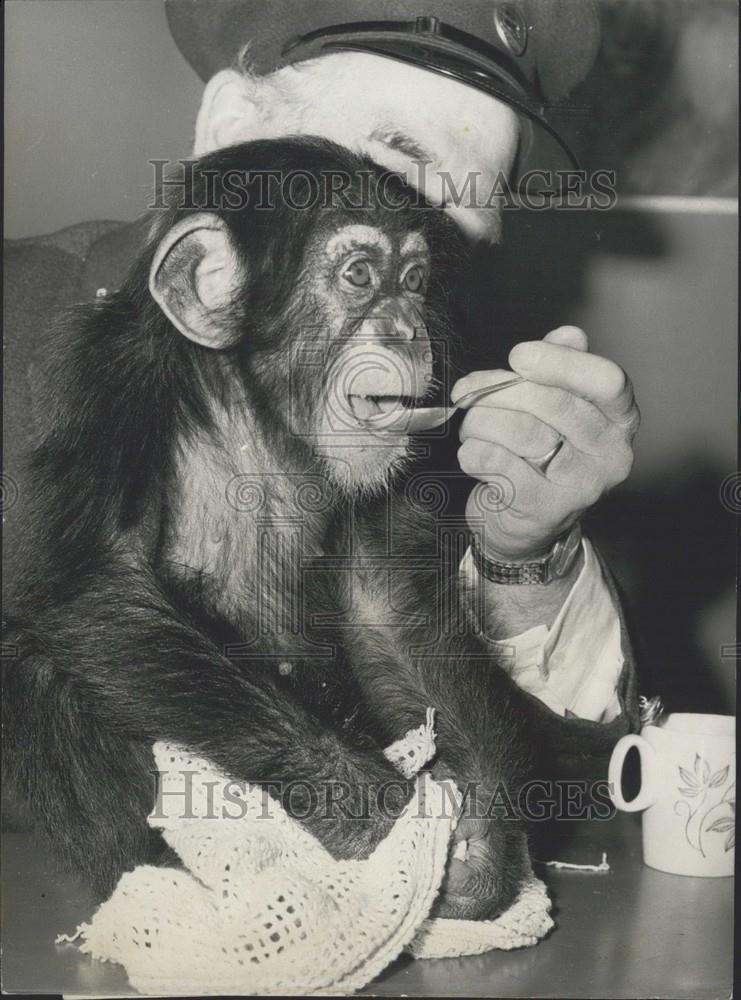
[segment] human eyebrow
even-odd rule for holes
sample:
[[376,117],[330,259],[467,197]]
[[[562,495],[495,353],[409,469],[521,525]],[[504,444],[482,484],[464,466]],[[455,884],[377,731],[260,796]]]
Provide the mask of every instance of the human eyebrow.
[[369,138],[382,144],[393,150],[418,161],[432,162],[433,158],[430,152],[420,145],[409,135],[391,126],[381,126],[370,134]]

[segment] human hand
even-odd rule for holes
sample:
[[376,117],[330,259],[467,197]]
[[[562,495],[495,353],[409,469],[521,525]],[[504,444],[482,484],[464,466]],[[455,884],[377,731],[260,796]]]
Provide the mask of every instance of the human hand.
[[[483,526],[486,552],[491,558],[516,561],[545,555],[555,540],[567,530],[610,489],[627,478],[633,463],[632,441],[641,421],[630,381],[619,365],[589,352],[586,334],[576,327],[564,326],[549,333],[542,341],[517,344],[508,356],[512,370],[527,380],[470,405],[461,426],[458,459],[462,470],[480,481],[469,496],[466,513],[471,531],[481,532]],[[452,388],[452,401],[492,380],[492,372],[478,371],[461,378]],[[561,440],[560,449],[542,472],[531,463],[551,452]]]

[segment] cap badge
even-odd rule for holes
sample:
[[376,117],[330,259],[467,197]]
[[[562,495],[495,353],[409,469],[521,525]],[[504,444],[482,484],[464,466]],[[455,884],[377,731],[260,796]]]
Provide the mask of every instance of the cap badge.
[[514,3],[500,3],[495,6],[493,17],[496,31],[499,38],[506,48],[515,56],[520,56],[525,52],[528,38],[528,26],[522,13]]

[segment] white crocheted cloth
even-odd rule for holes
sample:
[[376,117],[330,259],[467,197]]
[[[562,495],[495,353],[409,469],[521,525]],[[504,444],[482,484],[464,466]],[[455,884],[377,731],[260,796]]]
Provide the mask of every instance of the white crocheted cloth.
[[[59,941],[80,939],[81,950],[97,958],[123,964],[133,987],[144,994],[179,995],[345,993],[359,989],[377,975],[405,948],[421,958],[475,954],[494,948],[512,948],[535,944],[552,926],[546,889],[533,875],[512,907],[496,920],[480,922],[427,919],[444,872],[461,796],[423,772],[418,776],[415,794],[387,837],[365,861],[337,861],[259,787],[233,784],[209,763],[175,747],[158,742],[153,749],[162,784],[161,812],[148,818],[183,861],[186,871],[144,865],[123,876],[112,895],[72,939],[60,934]],[[435,753],[430,712],[426,724],[389,748],[386,755],[409,778]],[[184,809],[186,782],[190,785],[191,809]]]

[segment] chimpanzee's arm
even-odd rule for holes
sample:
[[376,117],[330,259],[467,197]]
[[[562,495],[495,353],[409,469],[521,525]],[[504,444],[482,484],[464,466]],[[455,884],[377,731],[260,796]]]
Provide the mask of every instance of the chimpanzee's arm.
[[456,547],[456,532],[441,532],[436,521],[402,502],[379,510],[370,510],[355,523],[355,537],[359,540],[351,566],[353,598],[361,620],[349,620],[344,643],[352,651],[353,670],[382,724],[385,740],[393,739],[417,724],[427,705],[436,709],[437,752],[462,782],[475,781],[493,789],[499,782],[522,780],[530,761],[526,732],[533,713],[530,704],[497,661],[500,649],[484,640],[458,572],[460,555]]
[[[455,835],[468,841],[468,863],[451,862],[437,910],[438,916],[477,919],[494,916],[512,903],[528,870],[528,856],[522,823],[517,821],[516,808],[520,789],[529,776],[530,744],[525,733],[532,716],[529,704],[473,631],[458,633],[464,622],[454,576],[447,589],[429,584],[429,574],[406,571],[386,577],[386,570],[366,573],[356,571],[356,593],[378,611],[378,595],[390,592],[389,606],[395,617],[406,614],[428,615],[427,624],[354,627],[348,631],[347,645],[352,648],[353,669],[380,725],[382,739],[389,741],[416,724],[426,706],[434,707],[437,756],[432,770],[436,778],[453,778],[467,801]],[[514,806],[504,817],[490,808],[504,797]]]
[[[6,764],[32,799],[32,809],[72,857],[101,884],[108,885],[116,873],[142,860],[143,821],[153,803],[151,744],[166,739],[210,759],[232,778],[277,786],[273,791],[279,799],[288,782],[293,782],[291,798],[283,805],[301,815],[303,824],[337,856],[356,857],[368,852],[387,832],[394,816],[382,815],[371,795],[370,812],[362,813],[368,786],[392,782],[385,804],[392,815],[412,792],[376,746],[353,741],[314,719],[292,696],[278,688],[260,665],[237,666],[170,605],[151,574],[114,562],[88,580],[86,588],[67,602],[33,609],[32,624],[12,622],[7,639],[19,652],[5,667],[5,714]],[[310,808],[308,787],[316,789],[320,804],[330,785],[342,783],[344,811]]]
[[428,705],[436,710],[436,743],[439,757],[462,783],[474,782],[491,791],[502,781],[514,783],[527,773],[531,756],[524,736],[531,710],[528,704],[485,646],[473,636],[441,635],[430,643],[430,631],[435,632],[436,624],[429,627],[355,630],[353,663],[363,691],[381,722],[385,740],[397,737],[416,724]]

